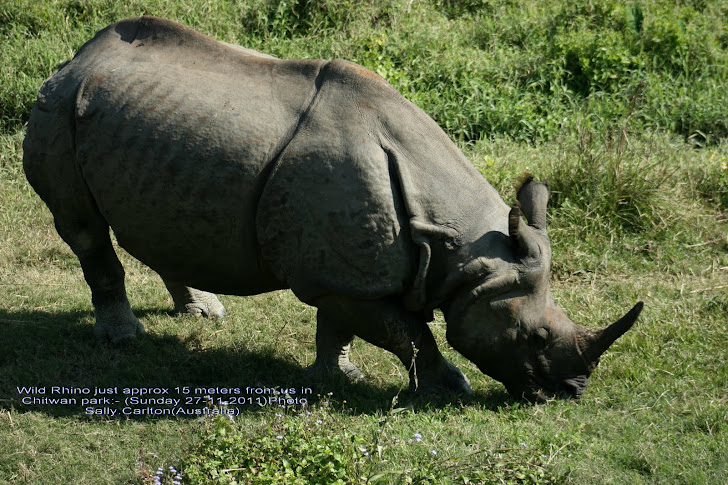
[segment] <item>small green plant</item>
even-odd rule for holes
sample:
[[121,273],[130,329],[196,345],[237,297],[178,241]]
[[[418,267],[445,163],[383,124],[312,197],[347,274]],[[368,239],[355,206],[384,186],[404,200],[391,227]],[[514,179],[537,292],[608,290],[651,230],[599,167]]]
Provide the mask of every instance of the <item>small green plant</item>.
[[271,36],[280,36],[290,38],[303,35],[327,33],[337,28],[345,27],[350,22],[353,9],[351,0],[335,2],[331,1],[295,0],[278,0],[263,4],[258,19],[258,25],[254,28]]
[[204,424],[201,441],[194,447],[184,461],[183,467],[185,483],[255,484],[343,484],[353,473],[355,463],[362,455],[357,446],[359,440],[344,429],[323,419],[331,419],[324,406],[313,411],[308,410],[291,413],[277,413],[252,435],[241,431],[229,415],[213,417]]
[[641,7],[639,2],[636,1],[629,4],[626,9],[625,18],[628,28],[635,34],[639,36],[642,32],[644,20],[644,15]]

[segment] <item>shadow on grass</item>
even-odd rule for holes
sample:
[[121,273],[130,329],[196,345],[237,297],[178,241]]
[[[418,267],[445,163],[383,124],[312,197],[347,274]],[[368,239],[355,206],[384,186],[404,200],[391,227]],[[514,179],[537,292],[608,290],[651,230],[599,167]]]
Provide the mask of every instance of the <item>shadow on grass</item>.
[[[90,324],[78,323],[93,320],[93,313],[89,311],[52,313],[40,311],[11,312],[0,310],[0,409],[20,411],[31,410],[57,417],[87,415],[87,408],[94,408],[100,417],[115,419],[144,419],[169,416],[155,412],[175,407],[171,401],[130,403],[126,401],[135,391],[142,399],[181,399],[176,407],[188,410],[210,408],[203,399],[205,395],[238,404],[242,413],[252,413],[282,405],[281,396],[266,392],[272,388],[295,389],[289,396],[298,406],[304,398],[309,405],[325,398],[337,403],[345,400],[350,413],[365,414],[387,412],[394,397],[399,394],[398,405],[420,410],[458,405],[479,405],[486,409],[497,409],[511,401],[505,391],[466,397],[450,395],[422,396],[391,386],[382,388],[366,383],[350,383],[338,378],[323,383],[311,380],[300,365],[292,359],[283,358],[272,349],[266,352],[245,350],[244,345],[233,348],[195,350],[177,336],[144,335],[125,347],[112,346],[95,338]],[[144,310],[136,312],[138,317],[163,314],[165,311]],[[177,414],[178,418],[199,418],[201,414]],[[76,399],[68,404],[46,399]],[[221,393],[222,388],[233,389],[232,393]],[[96,395],[96,389],[107,390],[105,394]],[[131,414],[131,409],[150,414]],[[147,394],[139,395],[144,389],[150,390]],[[34,393],[31,387],[41,388]],[[99,401],[81,401],[95,398]],[[117,409],[113,415],[108,409]]]

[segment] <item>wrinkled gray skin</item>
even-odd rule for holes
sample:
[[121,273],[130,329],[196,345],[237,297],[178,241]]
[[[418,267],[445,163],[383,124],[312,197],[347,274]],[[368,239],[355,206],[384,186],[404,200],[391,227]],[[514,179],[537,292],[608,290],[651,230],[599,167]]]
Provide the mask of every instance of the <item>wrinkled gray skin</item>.
[[449,343],[487,374],[503,382],[513,395],[533,400],[580,396],[602,352],[637,319],[642,304],[604,331],[595,333],[573,324],[554,303],[549,287],[550,247],[545,227],[548,186],[527,178],[519,191],[517,204],[510,209],[427,114],[404,99],[377,75],[348,61],[281,60],[212,39],[166,20],[146,17],[121,21],[101,31],[44,83],[31,116],[24,145],[24,166],[29,181],[51,210],[58,231],[80,260],[96,311],[95,333],[114,342],[126,341],[145,331],[127,303],[123,271],[108,236],[111,226],[121,246],[162,276],[180,312],[219,317],[226,311],[212,292],[245,296],[290,287],[299,299],[318,308],[317,355],[312,371],[323,374],[341,372],[356,380],[363,375],[347,357],[354,335],[394,353],[409,370],[412,388],[470,392],[467,378],[441,356],[427,324],[435,307],[444,310]]

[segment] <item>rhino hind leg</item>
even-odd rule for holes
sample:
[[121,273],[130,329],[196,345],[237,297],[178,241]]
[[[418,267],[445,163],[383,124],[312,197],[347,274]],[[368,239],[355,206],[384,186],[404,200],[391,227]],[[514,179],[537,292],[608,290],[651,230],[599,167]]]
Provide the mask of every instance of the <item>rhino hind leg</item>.
[[71,144],[66,142],[73,137],[67,131],[65,114],[35,107],[31,116],[24,145],[24,167],[28,180],[53,214],[56,230],[79,259],[85,279],[91,290],[96,319],[94,332],[98,337],[107,338],[113,343],[121,343],[144,333],[144,328],[132,311],[127,298],[124,281],[124,271],[111,243],[108,224],[101,214],[80,172]]
[[310,376],[325,378],[335,374],[342,375],[347,379],[353,382],[364,380],[364,374],[348,359],[354,334],[343,329],[328,311],[319,309],[317,315],[316,348],[317,352],[316,361],[306,370]]
[[114,250],[110,239],[108,226],[98,220],[92,223],[88,221],[80,222],[74,218],[65,219],[62,215],[54,214],[58,232],[79,259],[85,279],[91,290],[96,319],[94,334],[100,338],[107,338],[114,344],[125,343],[133,339],[139,334],[145,333],[143,326],[133,313],[127,297],[124,281],[124,270]]
[[174,302],[174,311],[181,314],[187,314],[212,318],[223,318],[227,313],[224,307],[215,294],[207,292],[186,286],[184,284],[162,278]]
[[[443,357],[426,322],[416,314],[406,310],[397,299],[359,300],[343,297],[325,297],[316,302],[320,313],[323,308],[331,315],[336,315],[336,324],[351,331],[355,335],[374,345],[394,353],[409,371],[410,389],[417,392],[452,392],[464,394],[472,394],[468,380],[462,372]],[[317,331],[317,344],[319,343]]]
[[[124,283],[124,270],[115,253],[109,234],[109,226],[101,214],[80,173],[71,153],[52,141],[63,140],[60,136],[54,136],[53,127],[64,126],[60,123],[42,124],[51,115],[34,109],[24,147],[25,152],[23,162],[28,180],[49,208],[53,216],[57,232],[78,258],[86,282],[91,290],[91,297],[96,315],[94,334],[100,338],[107,338],[113,343],[124,343],[144,333],[144,328],[131,310]],[[58,121],[51,117],[50,121]]]

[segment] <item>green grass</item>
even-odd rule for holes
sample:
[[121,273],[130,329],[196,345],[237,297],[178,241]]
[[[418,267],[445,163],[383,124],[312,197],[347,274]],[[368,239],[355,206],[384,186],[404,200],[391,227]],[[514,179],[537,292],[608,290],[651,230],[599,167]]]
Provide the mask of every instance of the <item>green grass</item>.
[[[169,467],[185,472],[184,483],[233,483],[313,483],[313,468],[326,467],[326,483],[552,483],[721,484],[728,473],[728,182],[728,7],[716,0],[666,2],[470,0],[464,1],[191,1],[13,0],[0,4],[0,388],[0,483],[152,483],[159,466],[166,484],[175,478]],[[359,384],[310,382],[302,370],[314,360],[315,312],[286,291],[246,298],[221,297],[230,315],[219,322],[169,315],[172,304],[158,276],[119,249],[132,305],[149,333],[130,347],[118,348],[97,342],[92,336],[93,308],[77,260],[53,230],[52,217],[24,179],[21,166],[24,125],[41,82],[100,28],[117,19],[144,13],[173,18],[217,38],[285,57],[348,58],[377,71],[439,122],[507,201],[514,199],[513,185],[525,170],[550,181],[553,192],[549,220],[553,251],[552,285],[555,298],[573,320],[595,329],[620,316],[638,299],[647,305],[635,328],[606,353],[582,401],[529,406],[510,400],[504,389],[446,346],[444,322],[439,314],[431,326],[446,356],[468,374],[476,394],[470,398],[421,398],[404,391],[407,373],[392,355],[357,340],[352,356],[369,379]],[[311,387],[308,407],[246,406],[234,417],[87,417],[81,406],[23,405],[16,386],[87,387]]]

